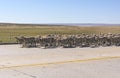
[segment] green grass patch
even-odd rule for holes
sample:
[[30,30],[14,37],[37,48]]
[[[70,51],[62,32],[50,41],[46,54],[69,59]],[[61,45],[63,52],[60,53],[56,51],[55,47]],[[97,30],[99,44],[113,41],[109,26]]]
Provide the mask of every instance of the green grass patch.
[[82,33],[91,34],[95,33],[93,34],[106,33],[120,33],[120,27],[118,26],[117,26],[113,27],[115,26],[109,27],[110,26],[106,27],[101,26],[103,27],[98,26],[100,27],[79,27],[75,26],[77,27],[73,26],[6,26],[8,27],[4,26],[0,26],[0,42],[7,43],[12,43],[16,42],[15,38],[13,37],[18,36],[22,36],[20,35],[27,36],[35,36],[40,35],[55,34],[80,34]]

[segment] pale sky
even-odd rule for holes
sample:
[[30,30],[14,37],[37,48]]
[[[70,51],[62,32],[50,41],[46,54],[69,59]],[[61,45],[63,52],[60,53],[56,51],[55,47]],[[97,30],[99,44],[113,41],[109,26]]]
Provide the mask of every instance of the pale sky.
[[120,0],[0,0],[0,22],[18,23],[53,23],[105,23],[120,24]]

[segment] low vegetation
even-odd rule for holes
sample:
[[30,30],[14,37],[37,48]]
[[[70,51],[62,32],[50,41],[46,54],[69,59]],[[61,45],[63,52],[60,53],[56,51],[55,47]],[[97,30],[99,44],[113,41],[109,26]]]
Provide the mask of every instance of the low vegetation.
[[120,33],[120,27],[118,26],[107,26],[103,27],[103,26],[84,27],[80,26],[82,27],[74,26],[57,26],[53,25],[55,26],[49,25],[51,26],[47,25],[18,25],[20,24],[16,25],[12,25],[6,24],[8,25],[4,24],[6,25],[2,24],[4,25],[0,25],[0,42],[3,43],[15,43],[16,41],[14,37],[17,36],[22,36],[20,35],[27,36],[35,36],[39,35],[54,34],[78,34],[82,33],[91,34],[96,33],[94,34],[107,33]]

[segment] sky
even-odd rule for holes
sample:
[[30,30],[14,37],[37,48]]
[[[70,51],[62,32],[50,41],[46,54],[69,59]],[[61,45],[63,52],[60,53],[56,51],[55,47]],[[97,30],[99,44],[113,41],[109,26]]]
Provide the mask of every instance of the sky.
[[0,0],[0,22],[15,23],[35,23],[39,24],[48,23],[99,23],[116,24],[120,24],[120,0]]

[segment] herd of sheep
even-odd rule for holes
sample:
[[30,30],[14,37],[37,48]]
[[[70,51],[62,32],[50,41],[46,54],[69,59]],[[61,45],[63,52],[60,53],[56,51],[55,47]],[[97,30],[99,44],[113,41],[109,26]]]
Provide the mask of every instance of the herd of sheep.
[[68,48],[83,47],[93,47],[91,48],[102,46],[120,46],[120,34],[110,34],[112,33],[104,34],[86,34],[82,33],[84,34],[70,35],[60,35],[52,34],[44,36],[40,36],[40,35],[36,37],[27,37],[23,36],[15,37],[18,43],[22,45],[22,47],[28,47],[26,48],[33,47],[37,47],[52,48],[61,47]]

